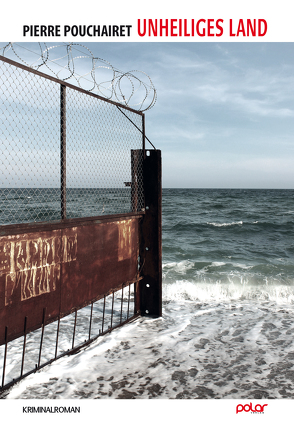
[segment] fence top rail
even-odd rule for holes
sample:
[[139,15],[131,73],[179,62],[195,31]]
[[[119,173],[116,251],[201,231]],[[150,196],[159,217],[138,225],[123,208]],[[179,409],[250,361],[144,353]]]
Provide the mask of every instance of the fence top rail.
[[144,114],[142,111],[138,111],[134,109],[124,105],[118,102],[113,101],[91,92],[57,78],[36,70],[32,68],[12,60],[0,55],[0,61],[5,62],[9,64],[39,76],[57,83],[63,86],[65,86],[93,97],[123,109],[130,111],[139,115],[144,116]]
[[111,214],[103,216],[80,217],[60,220],[39,222],[20,223],[4,225],[0,225],[0,237],[15,235],[23,233],[38,232],[49,230],[70,228],[76,226],[84,226],[95,223],[96,224],[102,223],[115,222],[123,220],[127,220],[136,218],[141,219],[145,214],[144,210],[141,212],[134,212]]

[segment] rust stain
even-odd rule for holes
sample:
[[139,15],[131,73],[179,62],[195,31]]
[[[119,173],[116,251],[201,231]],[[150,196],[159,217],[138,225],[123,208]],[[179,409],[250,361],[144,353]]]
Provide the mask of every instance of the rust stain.
[[[41,237],[35,238],[29,238],[20,240],[10,241],[4,240],[2,243],[0,238],[0,274],[5,273],[5,306],[12,304],[12,297],[16,289],[20,287],[21,291],[21,301],[36,297],[42,294],[51,292],[56,290],[56,281],[60,276],[60,264],[75,261],[77,253],[77,228],[67,229],[67,235],[45,238]],[[26,235],[21,235],[22,238]]]
[[131,258],[132,252],[132,229],[134,221],[131,219],[127,220],[125,220],[118,222],[119,239],[118,242],[118,261],[120,261]]

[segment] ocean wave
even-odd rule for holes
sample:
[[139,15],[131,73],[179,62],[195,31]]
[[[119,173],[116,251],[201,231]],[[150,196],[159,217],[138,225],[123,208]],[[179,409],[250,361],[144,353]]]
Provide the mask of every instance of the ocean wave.
[[216,262],[212,262],[211,265],[212,266],[213,266],[217,267],[226,265],[226,263],[224,262],[219,261],[221,262],[214,261]]
[[211,225],[217,227],[222,227],[238,225],[240,226],[243,225],[243,221],[237,221],[237,222],[221,223],[211,222],[207,222],[208,225]]
[[253,219],[243,220],[221,221],[200,221],[200,214],[197,220],[191,220],[190,222],[186,219],[183,221],[177,221],[173,223],[164,222],[164,228],[165,238],[175,236],[180,236],[182,237],[187,235],[191,236],[193,234],[198,237],[200,236],[211,236],[211,232],[215,231],[220,228],[232,232],[244,232],[255,233],[256,231],[263,232],[267,239],[274,231],[286,233],[292,232],[294,227],[294,221],[291,219],[286,220],[284,219],[279,221],[275,219],[271,221],[263,220],[260,218],[255,220]]
[[290,285],[294,284],[294,265],[284,258],[277,258],[275,263],[267,263],[263,262],[257,263],[253,261],[246,263],[238,261],[233,261],[229,255],[227,261],[201,261],[183,260],[179,262],[168,262],[162,264],[163,277],[166,282],[173,282],[181,276],[184,279],[191,279],[192,276],[199,281],[200,279],[204,282],[212,283],[221,282],[247,283],[252,285],[271,284],[283,284]]
[[287,303],[294,304],[294,285],[288,285],[276,284],[268,285],[266,284],[258,286],[254,285],[229,283],[217,283],[213,284],[203,283],[196,283],[184,280],[178,280],[173,283],[163,285],[163,302],[178,301],[187,301],[214,302],[247,301],[269,301],[277,303]]
[[192,269],[194,266],[194,262],[192,262],[188,260],[182,260],[184,261],[176,262],[171,262],[165,263],[162,265],[164,270],[171,270],[175,272],[181,273],[185,273],[188,270]]

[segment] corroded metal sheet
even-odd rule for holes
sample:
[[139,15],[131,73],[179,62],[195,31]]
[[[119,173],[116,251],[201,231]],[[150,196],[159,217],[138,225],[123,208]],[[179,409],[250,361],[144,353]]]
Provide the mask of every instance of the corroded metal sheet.
[[62,273],[63,281],[61,299],[61,314],[68,312],[76,306],[84,306],[97,297],[101,297],[112,290],[117,288],[123,283],[135,280],[137,271],[139,247],[138,238],[138,219],[129,219],[108,223],[102,223],[98,225],[86,226],[82,226],[78,228],[78,252],[76,261],[62,264]]
[[90,303],[122,285],[124,283],[135,280],[137,275],[139,246],[138,238],[138,218],[134,217],[118,220],[97,222],[95,220],[73,226],[73,221],[69,222],[70,226],[59,229],[57,223],[54,230],[52,224],[48,225],[47,231],[42,224],[42,231],[28,232],[29,228],[23,227],[24,231],[14,235],[0,237],[0,344],[4,344],[4,329],[8,326],[8,341],[23,335],[25,317],[27,317],[27,332],[39,328],[42,324],[43,309],[46,308],[46,322],[50,322]]

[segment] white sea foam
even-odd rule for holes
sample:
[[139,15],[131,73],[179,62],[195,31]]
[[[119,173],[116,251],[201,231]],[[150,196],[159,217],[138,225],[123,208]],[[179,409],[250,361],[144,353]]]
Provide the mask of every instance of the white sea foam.
[[292,319],[294,312],[293,306],[288,304],[278,305],[274,302],[266,301],[225,301],[198,302],[184,300],[164,302],[162,318],[153,319],[142,318],[115,331],[99,339],[86,349],[75,355],[63,358],[33,375],[28,377],[12,388],[7,398],[55,398],[59,399],[80,398],[234,398],[242,399],[277,398],[293,398],[294,352]]
[[219,267],[217,266],[223,266],[227,264],[224,262],[213,262],[212,261],[211,266]]
[[207,222],[208,225],[211,225],[217,227],[224,227],[238,225],[240,226],[243,225],[243,221],[239,221],[235,222],[225,223]]
[[186,280],[179,280],[171,284],[165,285],[163,288],[163,301],[190,301],[213,302],[219,301],[226,302],[241,300],[249,300],[271,301],[278,304],[285,303],[294,303],[294,286],[286,285],[270,285],[266,284],[258,286],[249,284],[245,281],[238,283],[216,283],[212,284],[208,283],[190,282]]
[[182,260],[184,261],[177,262],[173,262],[163,263],[162,267],[164,268],[162,269],[172,270],[179,273],[184,273],[188,270],[193,268],[194,264],[195,263],[188,260]]
[[253,268],[253,266],[252,265],[248,265],[239,263],[234,263],[232,264],[234,268],[235,267],[242,269],[249,270]]

